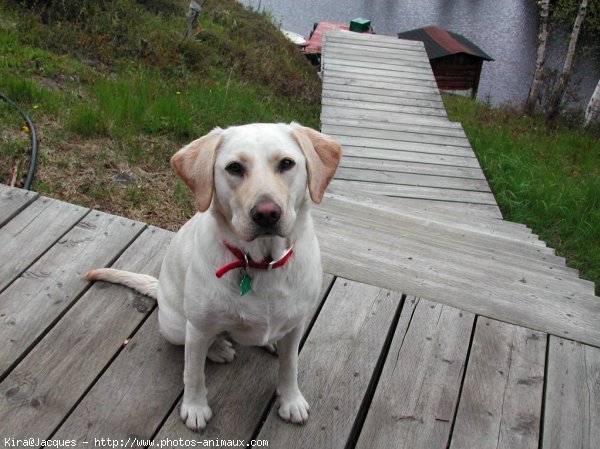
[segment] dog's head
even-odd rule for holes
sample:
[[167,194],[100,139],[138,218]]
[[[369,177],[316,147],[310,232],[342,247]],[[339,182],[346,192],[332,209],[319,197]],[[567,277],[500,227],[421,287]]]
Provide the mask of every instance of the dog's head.
[[292,124],[253,124],[222,129],[216,128],[208,134],[190,143],[175,154],[171,161],[176,172],[194,194],[198,210],[204,213],[212,204],[216,211],[229,223],[236,234],[244,240],[249,241],[264,235],[287,236],[294,226],[299,209],[307,199],[307,189],[313,201],[319,204],[327,186],[333,177],[341,156],[341,148],[332,138],[313,130],[292,122]]

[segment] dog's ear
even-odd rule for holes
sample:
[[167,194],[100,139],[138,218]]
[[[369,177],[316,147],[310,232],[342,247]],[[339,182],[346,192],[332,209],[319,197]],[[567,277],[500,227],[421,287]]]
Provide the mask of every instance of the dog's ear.
[[211,204],[214,186],[214,168],[216,152],[220,144],[223,130],[219,128],[215,128],[208,134],[198,139],[193,141],[178,151],[171,159],[171,164],[177,174],[192,192],[195,196],[197,207],[200,212],[206,211]]
[[308,179],[308,186],[311,199],[316,203],[320,203],[327,187],[334,175],[341,157],[341,148],[339,144],[330,137],[321,133],[294,122],[290,124],[293,134],[305,156],[307,161]]

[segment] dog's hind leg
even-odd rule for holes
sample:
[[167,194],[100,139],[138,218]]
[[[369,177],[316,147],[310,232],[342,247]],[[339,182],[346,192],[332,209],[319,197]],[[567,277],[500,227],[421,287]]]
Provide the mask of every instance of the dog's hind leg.
[[178,313],[171,307],[167,304],[160,305],[160,300],[159,303],[158,314],[159,330],[160,332],[166,340],[175,345],[185,345],[185,338],[186,320],[184,316]]
[[272,344],[270,343],[268,344],[263,346],[263,350],[264,349],[269,353],[272,355],[276,356],[278,355],[277,348],[276,344]]
[[224,363],[233,361],[236,357],[236,353],[231,342],[225,338],[225,334],[220,334],[222,335],[217,336],[209,348],[207,358],[212,361],[218,363]]

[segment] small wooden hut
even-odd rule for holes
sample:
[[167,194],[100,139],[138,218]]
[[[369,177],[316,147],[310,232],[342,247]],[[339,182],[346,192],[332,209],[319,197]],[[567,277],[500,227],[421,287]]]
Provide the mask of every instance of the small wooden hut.
[[476,98],[483,61],[494,61],[491,57],[472,42],[460,34],[451,32],[435,26],[426,27],[398,33],[400,39],[423,41],[439,90],[464,91],[471,90],[471,97]]

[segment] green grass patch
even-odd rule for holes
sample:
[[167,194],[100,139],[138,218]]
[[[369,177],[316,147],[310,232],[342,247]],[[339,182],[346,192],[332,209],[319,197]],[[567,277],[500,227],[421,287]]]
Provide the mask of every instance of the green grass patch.
[[560,126],[549,127],[542,120],[525,116],[511,109],[493,109],[485,105],[460,97],[446,96],[444,100],[450,119],[461,122],[488,180],[505,219],[526,224],[561,255],[565,257],[569,266],[579,269],[582,277],[596,282],[596,294],[600,294],[600,141],[592,132]]
[[314,122],[314,114],[318,112],[318,105],[307,110],[305,105],[266,96],[261,89],[245,85],[236,80],[202,81],[191,79],[174,81],[164,78],[157,70],[143,70],[121,74],[113,79],[99,80],[91,85],[88,91],[91,97],[71,110],[70,129],[84,137],[105,136],[121,138],[138,134],[162,134],[178,139],[191,139],[208,132],[212,127],[258,122],[293,121]]

